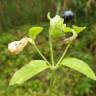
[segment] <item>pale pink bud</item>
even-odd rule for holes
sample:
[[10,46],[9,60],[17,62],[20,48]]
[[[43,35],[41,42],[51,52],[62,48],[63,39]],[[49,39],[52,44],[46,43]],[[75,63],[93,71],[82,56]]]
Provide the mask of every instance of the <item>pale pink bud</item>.
[[23,38],[19,41],[15,41],[9,44],[8,45],[8,51],[12,54],[19,54],[27,44],[28,42],[28,38],[26,37],[24,38]]

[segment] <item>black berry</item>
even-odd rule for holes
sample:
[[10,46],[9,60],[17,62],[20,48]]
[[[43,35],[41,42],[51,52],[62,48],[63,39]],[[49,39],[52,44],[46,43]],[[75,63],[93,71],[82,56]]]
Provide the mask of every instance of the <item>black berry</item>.
[[64,23],[67,23],[65,24],[69,23],[73,24],[74,22],[74,13],[71,11],[65,11],[61,17],[64,19]]

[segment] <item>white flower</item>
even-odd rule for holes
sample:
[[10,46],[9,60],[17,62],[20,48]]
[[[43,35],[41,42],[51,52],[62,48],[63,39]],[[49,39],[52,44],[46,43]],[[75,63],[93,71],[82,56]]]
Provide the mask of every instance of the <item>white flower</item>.
[[62,23],[64,23],[64,19],[63,19],[58,15],[56,15],[56,16],[50,19],[50,31],[51,35],[55,37],[59,37],[64,36],[65,32],[64,34],[63,30],[66,25],[64,24]]
[[[56,26],[59,22],[59,24],[63,24],[64,20],[61,18],[59,18],[61,17],[57,15],[51,19],[50,26]],[[59,27],[60,27],[60,26],[59,25]]]

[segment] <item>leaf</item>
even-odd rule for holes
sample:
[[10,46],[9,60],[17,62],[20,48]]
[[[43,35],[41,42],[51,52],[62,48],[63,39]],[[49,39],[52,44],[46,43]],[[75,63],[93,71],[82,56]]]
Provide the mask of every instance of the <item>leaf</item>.
[[76,58],[74,58],[68,57],[70,58],[66,58],[62,60],[61,64],[75,70],[82,73],[83,74],[90,78],[94,80],[96,80],[96,77],[93,71],[92,70],[89,66],[87,66],[89,65],[84,62]]
[[33,27],[29,29],[29,35],[34,41],[36,38],[36,36],[44,29],[41,27]]
[[41,60],[32,60],[31,62],[20,69],[16,72],[15,73],[12,78],[10,82],[10,85],[18,84],[22,84],[23,83],[27,80],[36,75],[42,71],[43,71],[48,68],[48,66],[45,61]]
[[83,30],[87,28],[85,27],[80,27],[73,25],[73,30],[74,28],[75,32],[79,33],[83,31]]
[[72,32],[72,29],[68,27],[64,27],[64,32]]
[[47,17],[50,21],[51,20],[50,13],[51,12],[48,12]]

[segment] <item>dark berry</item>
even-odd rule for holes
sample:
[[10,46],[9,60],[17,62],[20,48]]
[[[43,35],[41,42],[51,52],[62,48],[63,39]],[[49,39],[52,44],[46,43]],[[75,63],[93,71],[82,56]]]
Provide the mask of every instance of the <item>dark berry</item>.
[[64,23],[67,23],[65,24],[69,23],[73,24],[74,22],[74,13],[71,11],[65,11],[61,17],[64,19]]

